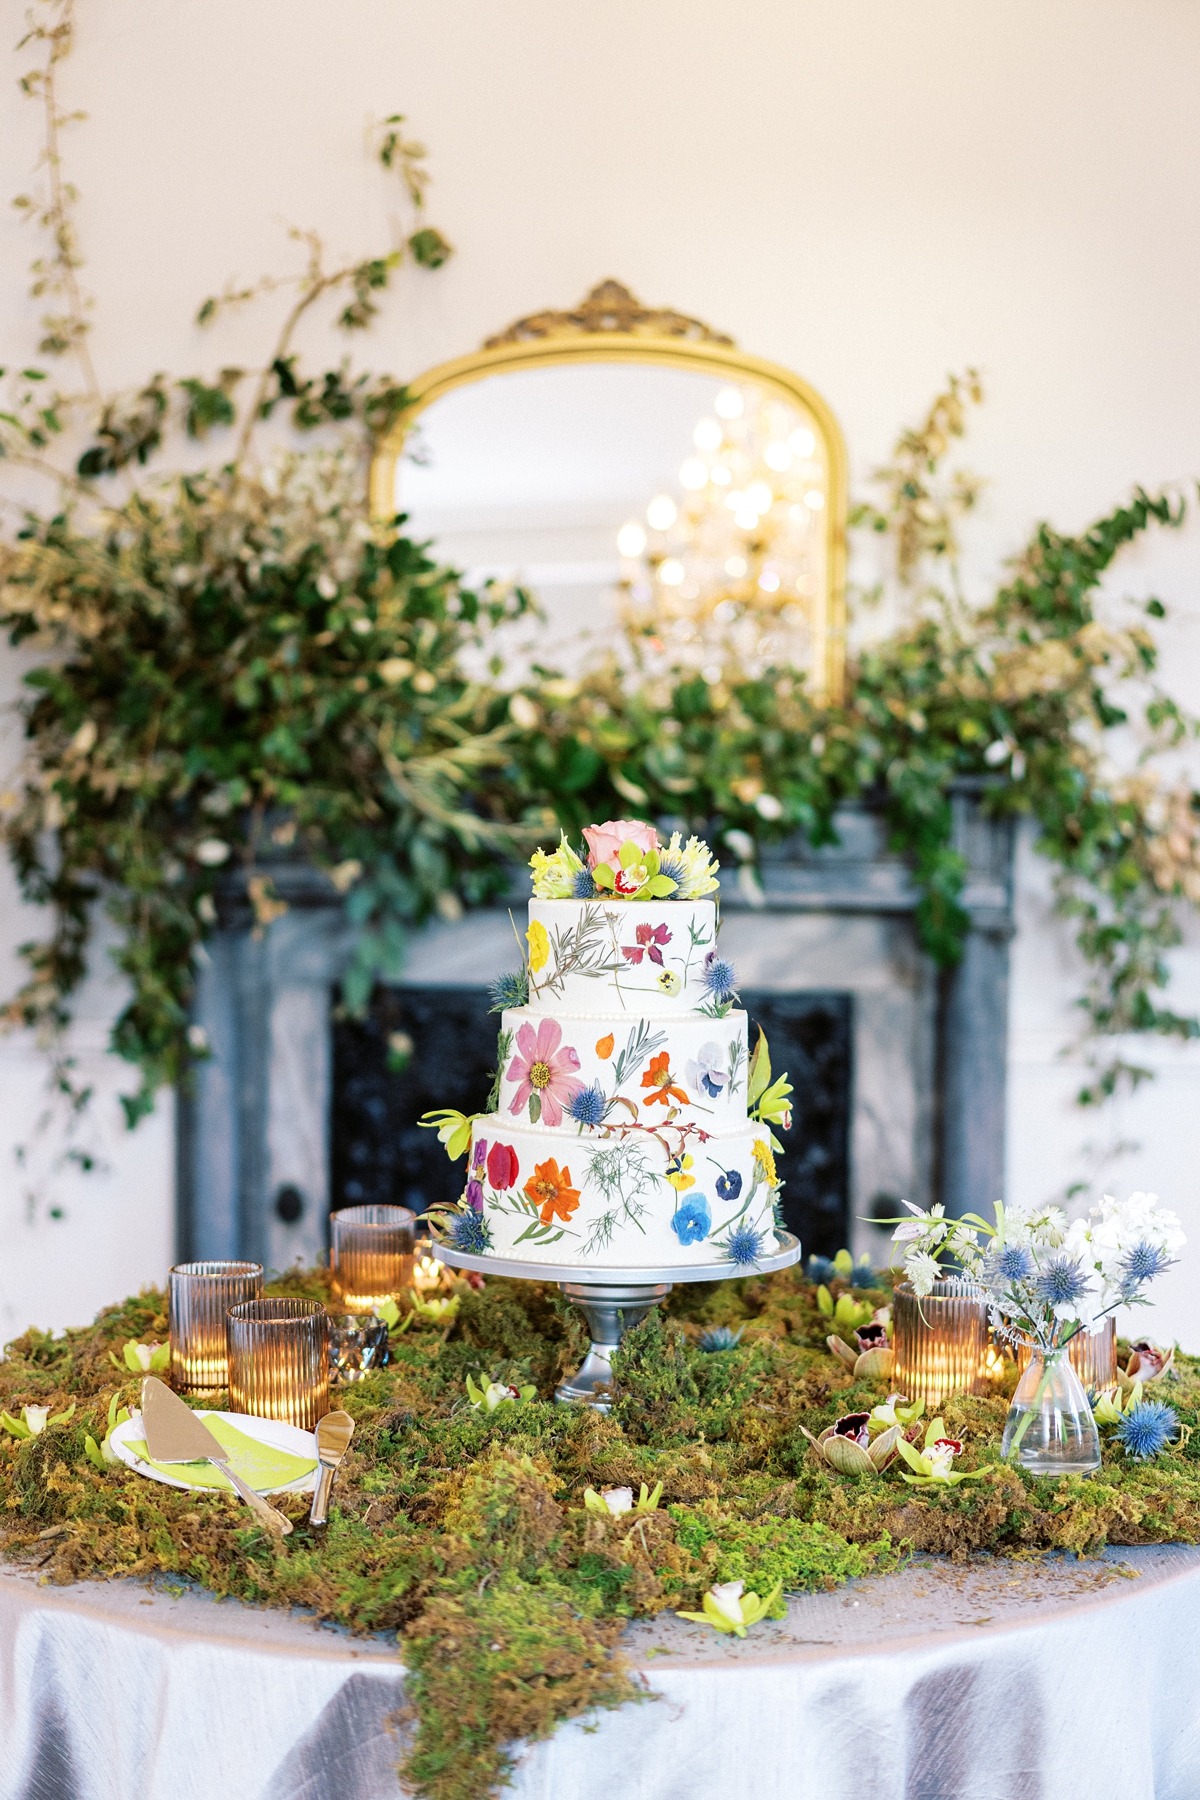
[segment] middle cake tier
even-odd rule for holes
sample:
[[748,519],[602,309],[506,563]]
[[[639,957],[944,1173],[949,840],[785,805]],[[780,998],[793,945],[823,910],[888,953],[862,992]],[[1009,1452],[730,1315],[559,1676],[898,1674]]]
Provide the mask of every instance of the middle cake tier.
[[747,1016],[738,1008],[717,1019],[691,1013],[640,1018],[519,1007],[502,1012],[498,1054],[499,1081],[494,1110],[501,1117],[575,1134],[604,1124],[661,1123],[693,1124],[708,1132],[725,1130],[747,1121]]

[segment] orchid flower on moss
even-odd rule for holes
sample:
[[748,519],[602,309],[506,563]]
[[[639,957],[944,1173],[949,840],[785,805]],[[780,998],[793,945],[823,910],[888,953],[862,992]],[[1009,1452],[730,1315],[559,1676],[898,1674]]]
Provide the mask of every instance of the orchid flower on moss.
[[168,1367],[170,1357],[169,1344],[142,1343],[132,1339],[124,1343],[120,1360],[113,1352],[109,1351],[109,1359],[119,1370],[122,1366],[135,1374],[143,1374]]
[[73,1403],[64,1411],[51,1415],[49,1406],[33,1404],[24,1405],[19,1419],[5,1411],[0,1412],[0,1428],[18,1440],[27,1440],[41,1435],[48,1425],[55,1425],[68,1421],[76,1411]]
[[931,1421],[926,1431],[923,1451],[917,1451],[902,1437],[898,1437],[896,1447],[912,1472],[902,1471],[903,1480],[913,1485],[923,1486],[942,1485],[953,1486],[983,1476],[994,1464],[972,1471],[953,1471],[952,1464],[963,1448],[962,1441],[948,1437],[943,1419],[939,1417]]
[[856,1477],[881,1474],[895,1458],[901,1433],[901,1427],[896,1423],[873,1438],[870,1429],[871,1415],[865,1411],[844,1416],[816,1436],[801,1424],[800,1428],[821,1461],[842,1474]]
[[467,1395],[472,1408],[492,1413],[502,1404],[528,1402],[536,1397],[537,1389],[532,1383],[519,1388],[497,1381],[481,1382],[477,1385],[469,1373],[466,1378]]
[[118,1463],[119,1459],[111,1447],[112,1435],[118,1425],[127,1421],[131,1416],[128,1408],[119,1404],[119,1396],[114,1392],[109,1401],[106,1432],[99,1445],[89,1433],[84,1439],[85,1454],[101,1473],[106,1473],[110,1467]]
[[1142,1397],[1142,1384],[1135,1380],[1126,1388],[1119,1382],[1100,1391],[1092,1405],[1093,1415],[1098,1426],[1116,1426],[1127,1411],[1139,1404]]
[[762,1597],[752,1591],[746,1591],[743,1581],[737,1580],[715,1585],[703,1595],[701,1612],[679,1611],[676,1616],[709,1625],[720,1632],[744,1638],[749,1627],[758,1622],[772,1611],[782,1598],[782,1583],[778,1581],[768,1594]]
[[841,1294],[835,1303],[829,1288],[823,1284],[817,1289],[817,1305],[821,1315],[843,1329],[853,1331],[873,1320],[873,1309],[869,1302],[855,1300],[849,1292]]
[[453,1323],[458,1314],[461,1303],[461,1295],[423,1297],[414,1290],[410,1290],[411,1310],[409,1320],[414,1316],[431,1324],[447,1326]]
[[373,1309],[374,1316],[386,1324],[390,1333],[402,1333],[411,1325],[414,1314],[411,1309],[401,1321],[400,1310],[393,1298],[389,1296],[381,1301],[377,1302]]
[[911,1403],[903,1393],[895,1392],[890,1394],[885,1402],[875,1406],[870,1412],[870,1426],[872,1431],[888,1429],[893,1426],[904,1428],[912,1424],[923,1415],[925,1406],[924,1398]]
[[584,1494],[584,1505],[587,1510],[605,1518],[617,1518],[629,1513],[643,1514],[657,1510],[663,1493],[663,1484],[660,1480],[651,1491],[643,1481],[636,1503],[630,1486],[597,1491],[589,1485]]

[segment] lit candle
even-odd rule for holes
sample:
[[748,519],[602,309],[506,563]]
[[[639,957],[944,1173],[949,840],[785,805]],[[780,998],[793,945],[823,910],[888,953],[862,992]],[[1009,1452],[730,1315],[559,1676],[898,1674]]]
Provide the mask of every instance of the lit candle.
[[372,1205],[342,1209],[331,1217],[331,1265],[334,1300],[341,1310],[354,1313],[369,1312],[387,1299],[397,1300],[414,1281],[415,1216],[408,1208]]
[[169,1329],[172,1385],[179,1392],[200,1392],[228,1387],[228,1362],[226,1316],[230,1306],[261,1297],[264,1271],[260,1263],[244,1261],[200,1261],[176,1265],[169,1272]]
[[894,1386],[912,1399],[924,1399],[929,1407],[936,1409],[954,1394],[982,1392],[987,1336],[987,1307],[970,1284],[956,1278],[936,1281],[930,1294],[919,1298],[907,1282],[896,1287],[893,1314]]

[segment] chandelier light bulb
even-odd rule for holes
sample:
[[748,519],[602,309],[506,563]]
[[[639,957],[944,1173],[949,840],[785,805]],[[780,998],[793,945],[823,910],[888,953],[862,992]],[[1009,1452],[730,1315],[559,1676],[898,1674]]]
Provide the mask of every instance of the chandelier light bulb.
[[646,511],[647,522],[654,531],[667,531],[675,522],[677,515],[677,508],[670,496],[664,494],[655,497],[649,504]]
[[758,581],[758,586],[762,591],[772,593],[778,591],[780,584],[780,579],[777,573],[769,569],[761,574]]
[[748,566],[746,559],[738,554],[728,557],[724,565],[725,574],[734,579],[741,579],[747,574]]
[[693,442],[696,448],[703,452],[712,452],[718,450],[723,440],[723,430],[717,419],[705,418],[699,421],[693,431]]
[[806,492],[804,496],[804,501],[807,507],[813,511],[818,511],[824,508],[825,502],[824,494],[818,489],[813,488]]
[[755,510],[748,509],[738,512],[735,516],[735,522],[740,529],[745,532],[751,532],[756,530],[759,524],[759,515]]
[[701,491],[707,484],[709,479],[707,465],[700,457],[686,459],[679,469],[679,480],[682,487],[691,491]]
[[732,475],[730,470],[726,465],[719,463],[714,465],[710,472],[710,481],[719,486],[729,485],[732,480]]
[[763,460],[767,467],[777,472],[786,472],[790,466],[792,458],[792,453],[787,443],[781,442],[772,442],[767,445],[763,453]]
[[668,557],[659,567],[657,572],[659,581],[665,586],[674,587],[681,585],[685,577],[684,565],[677,559]]
[[645,551],[647,540],[646,533],[642,526],[634,520],[622,525],[617,535],[617,546],[620,556],[631,559],[639,557]]
[[742,417],[745,403],[743,395],[738,387],[728,386],[719,391],[714,402],[714,409],[720,418],[730,420]]
[[725,497],[724,505],[734,512],[744,509],[747,503],[746,497],[740,489],[732,489]]
[[812,457],[816,449],[816,438],[812,431],[807,428],[801,427],[791,432],[788,442],[793,453],[797,456],[803,458]]
[[769,510],[773,502],[773,495],[771,489],[767,483],[760,479],[752,482],[746,489],[746,501],[748,506],[752,507],[761,514]]

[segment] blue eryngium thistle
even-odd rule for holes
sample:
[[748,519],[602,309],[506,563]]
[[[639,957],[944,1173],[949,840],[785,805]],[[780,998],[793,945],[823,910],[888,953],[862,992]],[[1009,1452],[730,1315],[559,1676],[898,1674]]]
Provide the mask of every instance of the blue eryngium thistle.
[[1177,1435],[1179,1426],[1178,1416],[1172,1407],[1162,1402],[1142,1400],[1122,1416],[1115,1427],[1127,1455],[1139,1460],[1147,1460],[1158,1455]]
[[525,1006],[528,1002],[528,975],[525,969],[499,975],[492,983],[489,990],[491,1012],[500,1012],[507,1009]]
[[1143,1240],[1132,1247],[1122,1259],[1120,1267],[1123,1298],[1131,1298],[1141,1287],[1161,1274],[1173,1264],[1174,1260],[1165,1249],[1158,1245]]
[[468,1210],[458,1215],[453,1222],[452,1235],[455,1248],[473,1254],[484,1254],[491,1246],[491,1235],[489,1226],[481,1214]]
[[723,1004],[736,997],[736,975],[733,965],[711,951],[706,955],[701,972],[701,981],[710,998],[718,1004]]
[[1087,1276],[1081,1263],[1064,1255],[1053,1258],[1042,1267],[1037,1283],[1037,1292],[1040,1298],[1051,1306],[1071,1305],[1080,1300],[1088,1288]]
[[710,1327],[701,1332],[697,1340],[697,1348],[704,1353],[714,1353],[726,1351],[736,1347],[742,1335],[742,1326],[735,1331],[726,1326]]
[[997,1250],[989,1260],[987,1275],[1007,1284],[1027,1280],[1034,1272],[1034,1263],[1030,1251],[1022,1245],[1008,1244]]
[[595,898],[598,893],[590,871],[585,868],[575,872],[573,884],[573,897],[577,899],[588,899]]
[[752,1265],[758,1260],[762,1242],[762,1232],[743,1224],[736,1227],[730,1232],[726,1245],[726,1258],[737,1265]]
[[602,1123],[609,1109],[609,1103],[598,1081],[580,1090],[567,1104],[566,1111],[574,1121],[585,1127],[595,1127]]

